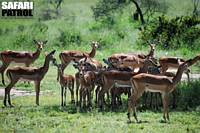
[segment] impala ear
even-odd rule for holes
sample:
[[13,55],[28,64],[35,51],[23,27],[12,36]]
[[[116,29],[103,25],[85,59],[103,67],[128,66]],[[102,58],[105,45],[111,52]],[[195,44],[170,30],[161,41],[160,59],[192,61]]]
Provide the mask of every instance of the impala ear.
[[83,53],[84,59],[85,57],[84,62],[88,61],[87,60],[87,58],[86,54]]
[[85,57],[84,62],[88,61],[87,60],[87,57]]
[[38,43],[34,38],[33,42],[36,44]]
[[49,55],[54,55],[56,51],[57,50],[54,50],[50,52]]
[[49,41],[47,40],[42,43],[45,44]]

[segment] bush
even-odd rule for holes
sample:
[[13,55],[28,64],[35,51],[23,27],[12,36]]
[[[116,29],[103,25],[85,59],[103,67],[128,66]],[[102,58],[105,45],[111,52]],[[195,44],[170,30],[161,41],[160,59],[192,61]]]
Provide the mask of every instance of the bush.
[[59,45],[63,46],[68,45],[75,45],[73,44],[78,45],[80,45],[82,41],[82,38],[80,32],[76,30],[73,28],[72,29],[62,30],[60,28],[59,33],[59,38],[58,36]]
[[164,49],[168,48],[169,49],[177,49],[181,47],[185,47],[190,49],[194,49],[199,48],[197,41],[198,40],[200,39],[200,28],[196,26],[200,23],[200,20],[197,18],[185,16],[172,18],[173,19],[169,19],[164,16],[162,16],[158,18],[160,19],[158,20],[153,20],[152,22],[145,26],[144,30],[141,31],[140,35],[140,39],[141,43],[145,43],[149,40],[155,40],[153,39],[159,40],[159,46]]
[[193,81],[189,83],[184,82],[184,83],[178,85],[177,88],[178,95],[177,100],[178,107],[179,107],[185,110],[186,109],[190,108],[194,108],[200,106],[200,80],[196,80],[198,81]]
[[15,38],[14,43],[13,43],[15,47],[23,47],[28,45],[26,44],[30,44],[32,42],[32,38],[29,36],[30,35],[24,32],[22,32],[18,34],[17,35]]
[[93,12],[93,18],[94,16],[95,20],[99,20],[98,21],[100,20],[105,23],[110,24],[114,24],[114,17],[115,13],[116,13],[122,10],[125,5],[127,4],[126,0],[99,0],[95,6],[96,7],[91,7],[91,8]]

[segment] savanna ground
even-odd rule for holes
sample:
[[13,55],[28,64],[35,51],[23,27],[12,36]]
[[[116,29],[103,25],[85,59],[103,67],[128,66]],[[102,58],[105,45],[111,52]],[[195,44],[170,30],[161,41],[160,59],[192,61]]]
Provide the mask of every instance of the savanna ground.
[[[187,110],[177,109],[174,110],[170,109],[170,123],[161,123],[160,121],[162,117],[162,109],[158,111],[153,111],[149,110],[138,112],[139,118],[144,122],[139,124],[133,123],[127,125],[127,102],[127,97],[123,97],[123,105],[117,111],[112,111],[107,108],[104,112],[99,112],[97,108],[94,107],[91,111],[81,111],[74,105],[70,103],[69,97],[67,97],[67,107],[60,107],[60,88],[56,80],[57,69],[51,64],[50,68],[41,85],[40,106],[35,105],[34,87],[33,83],[29,85],[22,82],[17,83],[15,89],[31,92],[31,95],[18,97],[14,96],[12,97],[12,101],[15,106],[14,108],[5,108],[3,105],[3,96],[0,96],[0,132],[93,132],[109,132],[167,132],[200,132],[200,110],[199,106]],[[102,47],[97,52],[95,58],[101,61],[103,59],[114,53],[129,52],[147,53],[148,49],[148,46],[142,46],[137,44],[138,36],[138,22],[131,23],[129,18],[131,10],[135,7],[130,6],[126,8],[124,13],[119,18],[116,24],[111,27],[104,27],[99,23],[94,21],[90,7],[95,4],[96,0],[67,0],[62,4],[61,15],[56,18],[43,21],[44,20],[37,21],[42,16],[41,11],[49,6],[45,5],[44,1],[35,1],[35,17],[27,20],[19,19],[0,19],[0,50],[22,50],[35,51],[35,46],[32,42],[33,39],[49,40],[48,42],[39,58],[32,66],[42,66],[44,59],[44,52],[47,52],[53,49],[57,50],[55,57],[57,58],[60,51],[72,49],[86,51],[90,51],[89,41],[102,39]],[[193,57],[199,53],[200,49],[191,50],[184,47],[174,50],[173,49],[167,50],[156,47],[155,56],[159,57],[164,55],[182,57],[187,59]],[[169,0],[170,5],[167,14],[172,17],[178,15],[188,14],[191,4],[186,0]],[[76,73],[71,64],[65,71],[64,73],[73,74]],[[198,73],[200,70],[199,63],[191,68],[192,73]],[[123,39],[118,36],[117,32],[124,33],[125,37]],[[75,36],[75,42],[68,38],[73,36]],[[1,84],[1,89],[4,88]],[[198,85],[196,88],[199,89]]]

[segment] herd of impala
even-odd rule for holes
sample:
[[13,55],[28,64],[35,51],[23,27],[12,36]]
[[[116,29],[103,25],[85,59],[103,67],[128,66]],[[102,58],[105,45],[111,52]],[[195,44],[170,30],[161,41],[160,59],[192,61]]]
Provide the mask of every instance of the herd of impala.
[[[13,86],[20,80],[34,81],[36,93],[36,104],[39,105],[40,84],[48,70],[51,61],[58,69],[57,80],[61,87],[61,105],[66,106],[66,90],[69,89],[71,93],[71,102],[75,104],[74,89],[74,84],[76,84],[76,102],[81,107],[91,107],[92,105],[93,92],[95,87],[96,97],[95,101],[99,108],[103,109],[105,103],[105,94],[107,94],[107,100],[109,103],[109,96],[111,93],[111,102],[112,106],[116,106],[116,104],[121,102],[121,97],[119,96],[123,93],[128,94],[128,113],[127,113],[129,122],[131,121],[130,116],[132,112],[136,121],[139,122],[136,113],[136,104],[138,99],[142,96],[145,91],[156,93],[161,93],[164,111],[163,117],[165,122],[169,119],[168,108],[169,94],[174,91],[177,84],[181,79],[183,72],[187,74],[189,79],[189,67],[200,60],[200,55],[197,56],[188,60],[174,57],[163,57],[159,58],[159,61],[154,57],[155,45],[150,43],[150,51],[147,55],[143,54],[129,53],[124,53],[114,54],[103,60],[106,65],[105,67],[98,61],[94,59],[99,43],[94,41],[91,43],[92,49],[90,53],[78,51],[64,51],[59,54],[61,64],[58,64],[54,56],[55,50],[46,55],[44,65],[38,68],[28,67],[39,57],[42,50],[47,41],[38,41],[34,40],[34,42],[37,46],[37,51],[32,53],[28,52],[18,52],[9,50],[0,52],[0,60],[2,63],[0,70],[2,77],[2,82],[5,86],[4,77],[4,73],[6,70],[6,74],[10,82],[5,88],[4,105],[7,106],[7,101],[10,106],[12,106],[10,96],[10,92]],[[78,70],[75,76],[69,75],[64,75],[64,71],[71,61],[73,64],[74,68]],[[7,68],[11,62],[20,63],[24,63],[26,67],[21,67]],[[176,74],[167,71],[169,68],[173,68],[177,69]]]

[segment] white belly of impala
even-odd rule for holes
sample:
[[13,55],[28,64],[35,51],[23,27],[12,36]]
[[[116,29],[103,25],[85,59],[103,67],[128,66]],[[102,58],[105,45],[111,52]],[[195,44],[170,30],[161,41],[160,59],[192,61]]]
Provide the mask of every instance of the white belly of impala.
[[160,93],[164,91],[166,87],[167,86],[161,85],[156,85],[150,84],[146,84],[145,87],[145,91],[154,92],[160,92]]

